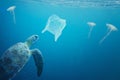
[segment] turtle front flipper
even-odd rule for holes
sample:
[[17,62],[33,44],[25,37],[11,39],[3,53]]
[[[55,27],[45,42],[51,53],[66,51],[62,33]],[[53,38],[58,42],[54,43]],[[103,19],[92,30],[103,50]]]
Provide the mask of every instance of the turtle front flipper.
[[37,70],[37,75],[40,76],[42,72],[43,68],[43,58],[41,54],[40,50],[36,49],[32,50],[31,51],[32,55],[34,59]]

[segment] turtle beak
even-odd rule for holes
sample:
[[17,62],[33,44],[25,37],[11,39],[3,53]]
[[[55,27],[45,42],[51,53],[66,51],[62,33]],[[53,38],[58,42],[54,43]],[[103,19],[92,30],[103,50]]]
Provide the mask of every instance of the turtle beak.
[[37,35],[32,35],[32,36],[28,38],[26,42],[29,47],[39,39],[39,36]]

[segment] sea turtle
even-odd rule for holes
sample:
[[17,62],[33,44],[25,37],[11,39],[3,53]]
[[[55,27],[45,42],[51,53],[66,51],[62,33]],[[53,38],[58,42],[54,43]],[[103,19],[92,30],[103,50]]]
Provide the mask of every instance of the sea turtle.
[[14,45],[7,50],[5,52],[0,59],[0,80],[11,80],[16,74],[16,73],[20,71],[29,59],[31,55],[33,56],[35,63],[35,64],[37,68],[37,75],[40,76],[43,68],[43,58],[39,49],[35,49],[31,50],[29,49],[31,45],[37,41],[39,37],[38,35],[33,35],[27,39],[24,43],[22,42],[20,42]]

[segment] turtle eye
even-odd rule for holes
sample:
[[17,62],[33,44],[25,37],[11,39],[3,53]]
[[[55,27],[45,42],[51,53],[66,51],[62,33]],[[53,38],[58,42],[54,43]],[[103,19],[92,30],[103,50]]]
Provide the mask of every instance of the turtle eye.
[[35,37],[36,40],[38,37],[37,35],[33,37]]
[[39,40],[37,39],[39,38],[38,35],[35,35],[33,39],[33,41]]

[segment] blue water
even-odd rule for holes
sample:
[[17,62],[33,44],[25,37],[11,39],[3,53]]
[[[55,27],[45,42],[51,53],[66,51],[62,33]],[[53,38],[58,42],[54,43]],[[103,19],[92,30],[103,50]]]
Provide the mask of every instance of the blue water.
[[[31,48],[32,49],[37,48],[41,50],[43,56],[44,62],[44,68],[41,76],[37,77],[36,69],[33,58],[31,57],[27,64],[24,67],[12,80],[120,80],[120,26],[120,8],[114,8],[84,7],[70,7],[66,6],[54,5],[35,3],[27,1],[26,2],[18,0],[4,0],[0,1],[0,55],[2,55],[9,47],[18,42],[23,42],[30,36],[34,34],[38,34],[40,37],[39,41],[34,44]],[[55,14],[62,18],[66,19],[67,23],[67,24],[62,34],[59,38],[57,42],[54,41],[54,36],[48,32],[46,32],[43,34],[40,32],[45,28],[48,18],[54,14]],[[106,38],[102,44],[99,44],[99,42],[102,38],[107,32],[106,22],[115,25],[118,29],[118,31],[114,31]],[[16,6],[15,12],[16,18],[16,24],[13,23],[13,19],[11,14],[5,10],[12,5]],[[90,21],[95,22],[96,26],[94,27],[90,37],[88,40],[88,36],[89,28],[87,24]]]

